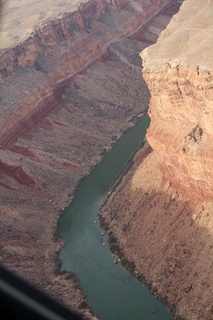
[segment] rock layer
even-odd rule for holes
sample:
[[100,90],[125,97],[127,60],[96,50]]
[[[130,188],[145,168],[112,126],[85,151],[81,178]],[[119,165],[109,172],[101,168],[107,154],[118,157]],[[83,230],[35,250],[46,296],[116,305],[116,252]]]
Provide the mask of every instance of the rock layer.
[[178,15],[173,18],[169,26],[161,35],[157,43],[151,47],[143,51],[142,56],[144,63],[143,74],[152,95],[149,112],[151,119],[151,125],[148,131],[147,138],[161,164],[162,171],[166,180],[170,181],[172,185],[183,192],[187,193],[188,197],[193,199],[195,196],[201,199],[210,199],[213,195],[213,182],[212,178],[213,168],[213,97],[213,60],[210,47],[213,41],[212,33],[213,29],[211,20],[213,13],[213,4],[208,1],[197,1],[195,5],[191,0],[184,2]]
[[[17,139],[17,134],[26,130],[36,122],[39,118],[44,116],[43,111],[47,114],[58,104],[57,98],[62,89],[71,78],[95,60],[100,58],[107,53],[107,49],[109,45],[119,39],[123,39],[134,32],[142,25],[149,21],[152,16],[167,5],[171,1],[165,0],[161,2],[158,0],[145,6],[139,2],[137,7],[137,11],[134,11],[134,5],[130,5],[129,10],[118,10],[117,7],[110,7],[101,0],[90,0],[89,2],[80,6],[77,12],[66,15],[61,19],[55,21],[51,21],[41,29],[37,27],[37,31],[28,39],[23,43],[16,47],[3,51],[0,61],[3,84],[1,85],[1,89],[3,98],[1,102],[2,106],[0,124],[1,128],[0,137],[0,144],[3,148],[9,143]],[[111,11],[111,18],[104,20],[104,8]],[[11,96],[7,97],[9,88],[12,92]],[[33,67],[33,72],[26,71]],[[113,19],[116,15],[116,21]]]

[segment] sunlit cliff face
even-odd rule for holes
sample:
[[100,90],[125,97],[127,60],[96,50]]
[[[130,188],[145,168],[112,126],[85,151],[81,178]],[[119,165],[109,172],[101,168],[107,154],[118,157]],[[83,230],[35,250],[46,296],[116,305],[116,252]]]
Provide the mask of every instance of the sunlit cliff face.
[[151,118],[151,125],[148,131],[147,138],[153,149],[160,163],[164,177],[173,185],[187,194],[189,198],[210,199],[213,195],[213,141],[212,137],[213,133],[213,57],[211,53],[211,46],[213,42],[213,27],[211,22],[213,17],[213,3],[209,1],[188,1],[183,3],[179,13],[172,20],[168,27],[161,35],[157,43],[142,52],[144,67],[143,74],[151,93],[151,97],[149,113]]

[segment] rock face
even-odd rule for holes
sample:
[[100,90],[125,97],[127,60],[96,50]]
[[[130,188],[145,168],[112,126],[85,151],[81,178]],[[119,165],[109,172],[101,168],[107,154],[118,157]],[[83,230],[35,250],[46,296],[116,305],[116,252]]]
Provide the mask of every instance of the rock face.
[[161,35],[157,43],[143,51],[142,55],[144,67],[143,74],[151,93],[151,99],[149,112],[151,119],[151,125],[147,135],[148,140],[159,160],[164,177],[176,188],[188,194],[188,198],[211,199],[213,195],[213,182],[212,178],[213,170],[213,86],[213,58],[211,54],[211,45],[213,41],[213,29],[211,20],[213,15],[213,4],[208,1],[196,1],[196,4],[189,0],[182,5],[180,13],[174,17],[169,26]]
[[213,59],[211,49],[213,41],[212,23],[213,15],[213,5],[211,1],[198,1],[186,0],[160,37],[156,44],[152,45],[144,50],[141,55],[143,60],[143,75],[150,89],[151,97],[149,113],[151,118],[151,124],[147,134],[147,139],[151,146],[141,150],[135,157],[133,166],[116,191],[110,198],[102,213],[109,224],[127,258],[135,263],[135,273],[139,278],[142,274],[151,285],[154,291],[166,300],[177,319],[198,320],[213,320],[213,299],[212,295],[213,279],[213,214],[213,159]]
[[[76,38],[79,31],[87,31],[86,37],[78,42],[78,50],[81,45],[88,46],[88,42],[92,37],[95,42],[90,44],[87,54],[95,49],[99,51],[99,57],[105,51],[110,42],[116,39],[125,37],[136,31],[140,27],[148,21],[163,8],[171,2],[170,0],[163,0],[147,1],[144,5],[143,1],[134,2],[132,1],[117,1],[113,7],[117,22],[117,31],[113,27],[113,21],[111,28],[106,29],[100,22],[103,11],[108,4],[103,0],[90,0],[86,3],[83,3],[79,6],[77,11],[65,14],[60,18],[49,21],[42,26],[35,26],[35,30],[28,39],[16,46],[9,49],[2,50],[0,60],[0,79],[4,79],[13,74],[14,68],[21,67],[32,67],[37,57],[45,49],[50,51],[45,54],[54,54],[54,58],[57,59],[58,48],[55,46],[63,45],[64,48],[60,48],[63,52],[63,66],[67,60],[66,54],[76,54],[76,50],[73,46],[77,43]],[[61,72],[66,72],[64,78],[74,70],[68,68],[68,63]],[[95,38],[90,35],[92,26],[95,22],[97,21],[95,30],[96,32]],[[87,63],[92,61],[91,56],[87,56]],[[124,11],[116,10],[124,5]],[[80,67],[73,62],[71,65],[77,68]],[[127,9],[125,6],[127,2],[129,2]],[[73,57],[70,57],[69,62],[73,60]],[[128,16],[124,14],[128,12]],[[92,58],[97,58],[97,55]],[[79,56],[78,61],[81,60]],[[84,39],[84,45],[82,42]],[[70,47],[72,45],[72,51]],[[54,46],[56,47],[54,51]],[[77,53],[82,52],[82,50]]]

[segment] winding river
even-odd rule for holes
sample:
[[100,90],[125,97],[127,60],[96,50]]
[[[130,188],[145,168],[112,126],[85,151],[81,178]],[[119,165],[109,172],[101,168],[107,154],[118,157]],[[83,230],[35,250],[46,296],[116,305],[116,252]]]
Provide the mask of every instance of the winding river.
[[123,136],[104,158],[85,179],[81,183],[74,199],[68,208],[66,208],[58,222],[58,229],[60,236],[65,240],[65,245],[60,255],[62,262],[62,270],[73,271],[77,276],[80,282],[81,287],[86,295],[87,302],[99,317],[103,320],[170,320],[174,318],[168,311],[165,305],[156,298],[150,293],[149,289],[140,282],[132,275],[125,271],[120,264],[113,264],[114,259],[111,254],[108,245],[104,246],[101,244],[108,239],[101,235],[99,224],[95,223],[100,208],[106,199],[108,191],[124,166],[141,144],[145,136],[146,130],[149,125],[149,119],[147,115],[139,120],[137,124],[126,132]]

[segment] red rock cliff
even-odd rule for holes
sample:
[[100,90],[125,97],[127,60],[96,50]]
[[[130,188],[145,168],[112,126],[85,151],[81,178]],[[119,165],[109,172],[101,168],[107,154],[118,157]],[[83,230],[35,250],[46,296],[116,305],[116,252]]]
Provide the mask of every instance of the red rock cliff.
[[187,0],[183,4],[179,13],[171,21],[168,28],[161,35],[157,43],[143,51],[142,55],[144,67],[143,74],[151,93],[151,97],[149,113],[151,118],[151,125],[148,131],[147,138],[159,161],[165,179],[182,192],[186,192],[189,198],[209,199],[213,197],[213,123],[213,60],[211,50],[213,40],[212,33],[213,29],[212,24],[213,6],[211,1],[195,1]]

